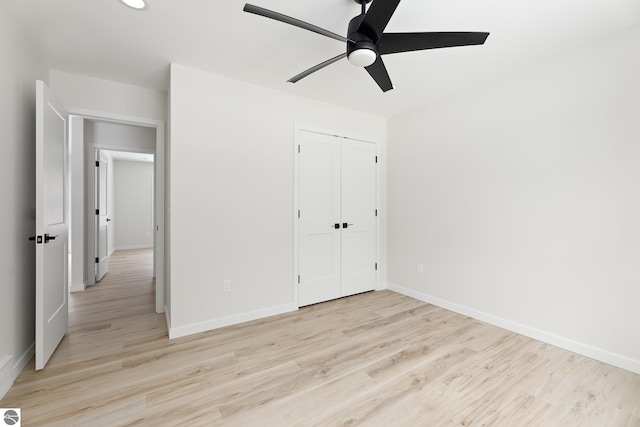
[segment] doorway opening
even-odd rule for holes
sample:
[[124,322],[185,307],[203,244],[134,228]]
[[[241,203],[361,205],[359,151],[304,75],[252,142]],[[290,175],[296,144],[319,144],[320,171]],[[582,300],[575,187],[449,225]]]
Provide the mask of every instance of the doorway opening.
[[[154,153],[96,149],[95,178],[95,200],[96,204],[95,219],[96,238],[95,251],[95,280],[99,283],[109,270],[109,259],[116,251],[147,250],[154,251],[154,221],[155,215],[154,202]],[[139,257],[131,259],[145,259]]]
[[[107,264],[102,265],[97,262],[100,258],[108,262],[108,256],[118,249],[128,250],[136,248],[153,250],[153,272],[155,279],[155,311],[160,313],[165,311],[164,260],[164,211],[164,121],[70,109],[70,138],[71,202],[69,208],[71,214],[70,259],[70,288],[72,292],[82,291],[100,280],[108,270]],[[101,174],[99,170],[100,156],[106,161]],[[130,200],[137,198],[139,210],[134,209]],[[101,181],[107,185],[102,191],[97,187]]]

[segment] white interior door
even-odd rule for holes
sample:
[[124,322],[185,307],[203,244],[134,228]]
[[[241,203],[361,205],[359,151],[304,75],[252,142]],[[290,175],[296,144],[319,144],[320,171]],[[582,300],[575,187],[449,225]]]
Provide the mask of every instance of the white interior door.
[[342,221],[341,240],[341,296],[346,296],[368,291],[374,290],[376,281],[377,238],[376,233],[376,150],[375,144],[346,139],[342,141],[341,206]]
[[339,227],[340,219],[340,147],[331,136],[306,132],[302,132],[299,148],[299,196],[299,290],[298,297],[300,306],[307,305],[340,297],[340,231]]
[[298,273],[298,305],[303,306],[375,289],[376,279],[377,236],[376,213],[376,148],[375,144],[304,131],[299,132],[298,174]]
[[108,229],[110,220],[108,209],[108,172],[109,164],[108,159],[101,150],[98,150],[96,164],[96,260],[96,281],[100,281],[108,272]]
[[47,86],[41,81],[36,81],[36,237],[36,317],[35,366],[37,370],[43,368],[66,333],[68,321],[68,230],[67,199],[67,166],[68,151],[67,136],[67,113],[53,98]]

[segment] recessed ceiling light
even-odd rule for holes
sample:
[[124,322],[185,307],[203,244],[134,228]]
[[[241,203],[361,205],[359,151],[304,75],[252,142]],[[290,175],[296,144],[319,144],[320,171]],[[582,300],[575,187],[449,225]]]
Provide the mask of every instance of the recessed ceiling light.
[[121,2],[127,6],[137,10],[143,10],[147,8],[147,4],[146,4],[145,0],[121,0]]

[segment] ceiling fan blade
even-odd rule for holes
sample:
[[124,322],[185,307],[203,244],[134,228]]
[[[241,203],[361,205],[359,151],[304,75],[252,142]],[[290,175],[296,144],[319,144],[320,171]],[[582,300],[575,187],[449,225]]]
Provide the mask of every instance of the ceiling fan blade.
[[340,35],[324,29],[322,28],[283,14],[276,12],[257,6],[246,3],[243,9],[246,12],[251,13],[269,18],[295,26],[310,31],[344,42],[348,42],[348,39]]
[[429,49],[444,48],[460,46],[479,45],[483,44],[489,35],[489,33],[483,32],[425,32],[423,33],[384,33],[378,43],[378,50],[380,55]]
[[396,9],[400,1],[401,0],[374,0],[368,10],[357,31],[366,34],[375,43],[379,40],[382,35],[384,30]]
[[337,61],[346,57],[348,55],[345,53],[339,55],[321,63],[309,69],[304,71],[288,80],[288,82],[295,83],[305,77]]
[[371,65],[365,68],[367,71],[376,82],[383,92],[393,89],[393,85],[391,81],[383,61],[379,55],[375,62]]

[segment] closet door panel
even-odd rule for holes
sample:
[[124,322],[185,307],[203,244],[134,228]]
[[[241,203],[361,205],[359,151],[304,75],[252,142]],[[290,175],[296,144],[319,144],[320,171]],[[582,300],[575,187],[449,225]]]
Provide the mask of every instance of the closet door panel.
[[341,236],[342,267],[341,272],[341,296],[347,296],[376,289],[376,247],[377,243],[376,230],[376,148],[375,144],[351,140],[343,140],[341,158],[342,162],[341,183],[341,214],[343,226]]
[[303,306],[340,297],[340,265],[341,261],[340,230],[334,227],[340,222],[340,144],[335,137],[307,132],[301,132],[299,159],[298,195],[300,216],[299,221],[299,273],[300,277],[298,306]]

